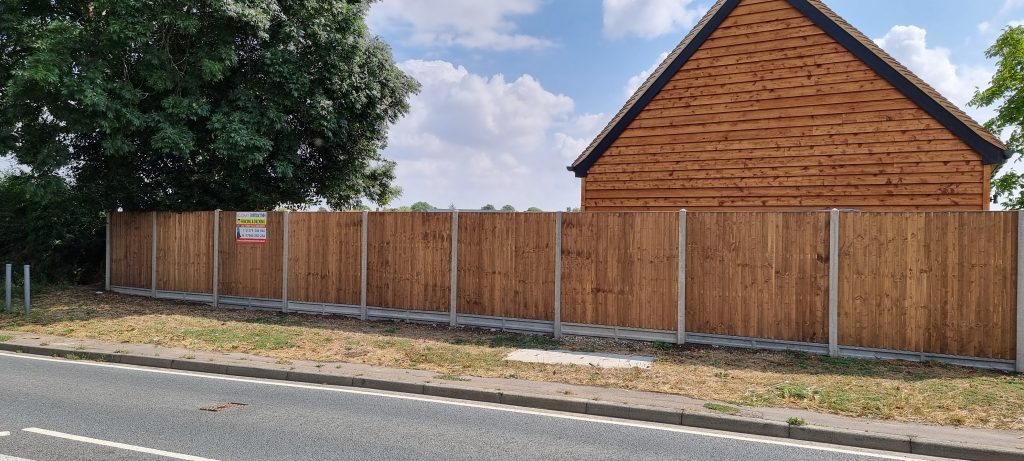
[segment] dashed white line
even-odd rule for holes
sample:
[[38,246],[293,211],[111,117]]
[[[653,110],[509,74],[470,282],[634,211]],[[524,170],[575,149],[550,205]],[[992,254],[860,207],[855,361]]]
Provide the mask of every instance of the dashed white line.
[[81,436],[43,429],[37,428],[26,428],[22,431],[80,442],[116,448],[138,452],[171,458],[189,461],[216,461],[209,458],[207,458],[138,446]]
[[5,437],[10,435],[10,432],[8,431],[0,431],[0,437]]
[[34,461],[29,459],[16,457],[0,454],[0,461]]
[[856,449],[846,449],[823,445],[749,436],[664,425],[553,412],[462,401],[423,397],[413,395],[360,390],[338,387],[328,387],[290,382],[265,380],[153,368],[94,362],[69,360],[4,352],[0,352],[0,356],[32,360],[55,362],[71,365],[92,366],[171,375],[193,377],[216,380],[325,391],[450,405],[556,418],[655,430],[724,439],[837,453],[899,461],[919,461],[925,458],[901,456]]

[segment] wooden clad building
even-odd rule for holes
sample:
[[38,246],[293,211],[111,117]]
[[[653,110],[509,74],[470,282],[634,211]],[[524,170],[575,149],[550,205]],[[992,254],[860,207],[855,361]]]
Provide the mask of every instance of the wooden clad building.
[[818,0],[719,0],[623,107],[569,169],[582,179],[582,205],[586,211],[641,210],[809,210],[839,207],[872,210],[987,210],[992,168],[1009,157],[1003,143]]

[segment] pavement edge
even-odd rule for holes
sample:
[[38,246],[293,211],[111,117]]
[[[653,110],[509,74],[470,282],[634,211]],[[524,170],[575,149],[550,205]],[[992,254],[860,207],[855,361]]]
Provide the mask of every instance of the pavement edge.
[[166,358],[114,353],[107,353],[0,342],[0,350],[4,351],[62,358],[90,360],[111,363],[262,379],[282,380],[312,384],[344,386],[448,398],[564,412],[684,426],[877,450],[933,456],[986,461],[1024,461],[1024,452],[886,434],[863,432],[816,426],[796,426],[770,420],[706,413],[698,413],[637,405],[589,400],[569,397],[539,396],[461,387],[435,383],[416,383],[351,376],[292,371],[252,366],[227,365],[208,361]]

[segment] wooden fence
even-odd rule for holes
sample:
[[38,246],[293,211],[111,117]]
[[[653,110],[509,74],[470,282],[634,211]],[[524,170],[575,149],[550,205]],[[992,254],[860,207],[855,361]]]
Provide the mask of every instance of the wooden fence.
[[1011,212],[875,213],[831,212],[501,213],[461,212],[403,213],[267,212],[265,240],[255,243],[238,241],[235,212],[151,213],[111,213],[108,231],[108,288],[122,292],[254,308],[439,322],[555,334],[577,334],[648,340],[796,350],[845,356],[935,360],[1017,371],[1024,367],[1024,316],[1019,299],[1024,282],[1018,248],[1024,216]]

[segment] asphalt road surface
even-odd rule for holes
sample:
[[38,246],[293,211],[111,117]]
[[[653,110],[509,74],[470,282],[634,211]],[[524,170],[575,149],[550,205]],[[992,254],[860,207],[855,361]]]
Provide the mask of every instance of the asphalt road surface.
[[[552,460],[556,459],[599,460],[836,460],[925,459],[912,456],[722,432],[445,399],[338,387],[320,386],[0,353],[0,461],[29,460],[320,460],[343,459],[366,460]],[[215,411],[200,409],[230,403],[242,404]]]

